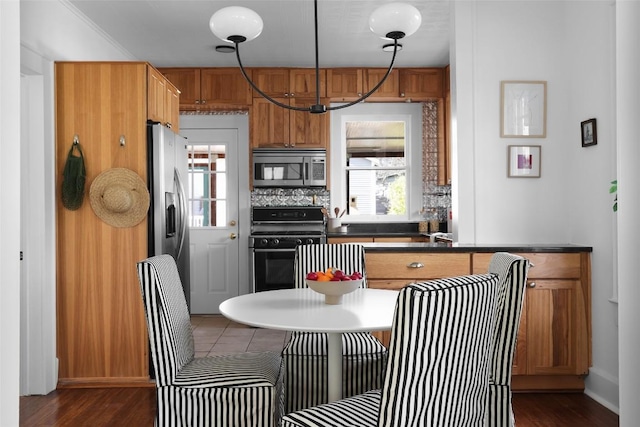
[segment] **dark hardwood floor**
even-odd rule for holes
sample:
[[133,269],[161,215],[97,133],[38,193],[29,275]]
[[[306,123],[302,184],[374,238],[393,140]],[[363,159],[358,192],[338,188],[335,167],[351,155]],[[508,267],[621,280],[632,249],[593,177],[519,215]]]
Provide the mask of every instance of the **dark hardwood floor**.
[[[155,406],[155,388],[114,388],[110,389],[59,389],[45,396],[20,397],[20,426],[98,427],[135,426],[153,426]],[[519,394],[514,394],[513,401],[517,427],[613,427],[619,425],[618,416],[585,395],[581,394]]]
[[[134,427],[153,426],[156,401],[154,387],[142,388],[68,389],[58,389],[45,396],[20,397],[20,426],[113,427]],[[531,394],[517,393],[512,396],[517,427],[614,427],[620,425],[618,416],[584,394],[542,393]],[[281,349],[286,339],[285,334],[248,327],[231,322],[219,316],[194,316],[193,321],[197,355],[202,356],[218,354],[226,352],[273,350]],[[216,427],[234,427],[230,426],[211,426]]]

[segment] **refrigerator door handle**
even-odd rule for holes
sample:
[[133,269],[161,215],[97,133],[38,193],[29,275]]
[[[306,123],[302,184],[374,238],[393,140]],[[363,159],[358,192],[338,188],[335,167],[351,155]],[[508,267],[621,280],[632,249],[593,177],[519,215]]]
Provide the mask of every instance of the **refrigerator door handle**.
[[180,232],[179,243],[176,258],[179,258],[182,252],[184,242],[186,233],[187,223],[186,218],[187,214],[186,195],[183,183],[179,172],[177,168],[174,168],[174,179],[177,185],[178,192],[179,204]]

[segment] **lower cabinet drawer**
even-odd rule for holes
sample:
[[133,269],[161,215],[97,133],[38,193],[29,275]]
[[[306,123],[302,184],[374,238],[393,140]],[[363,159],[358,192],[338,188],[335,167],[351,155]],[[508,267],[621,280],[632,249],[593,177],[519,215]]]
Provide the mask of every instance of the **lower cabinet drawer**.
[[[580,278],[582,272],[581,253],[517,253],[529,260],[534,267],[529,270],[528,279],[558,278]],[[473,255],[473,273],[483,273],[487,272],[492,253],[477,253]]]
[[371,280],[390,279],[394,281],[405,279],[409,282],[416,280],[424,280],[470,274],[471,268],[471,254],[465,253],[436,254],[403,252],[397,253],[369,253],[365,254],[367,278]]

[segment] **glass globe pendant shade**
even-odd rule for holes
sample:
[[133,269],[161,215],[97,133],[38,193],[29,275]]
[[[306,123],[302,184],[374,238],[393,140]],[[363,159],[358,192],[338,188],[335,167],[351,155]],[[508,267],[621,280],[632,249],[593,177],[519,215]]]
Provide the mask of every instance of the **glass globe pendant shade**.
[[381,37],[388,38],[397,39],[410,36],[417,31],[421,24],[421,14],[414,6],[404,3],[389,3],[374,10],[369,19],[369,26],[371,31]]
[[225,41],[236,42],[240,42],[253,40],[261,34],[263,27],[263,22],[261,17],[254,11],[245,7],[235,6],[231,6],[220,9],[211,16],[209,24],[210,29],[215,36]]

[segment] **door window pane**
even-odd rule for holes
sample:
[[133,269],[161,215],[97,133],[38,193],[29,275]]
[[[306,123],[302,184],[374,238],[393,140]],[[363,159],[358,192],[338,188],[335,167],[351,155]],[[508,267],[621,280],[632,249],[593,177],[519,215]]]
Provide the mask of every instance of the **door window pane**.
[[227,222],[226,218],[227,194],[226,149],[225,145],[193,144],[188,146],[189,172],[189,227],[208,227],[225,226]]

